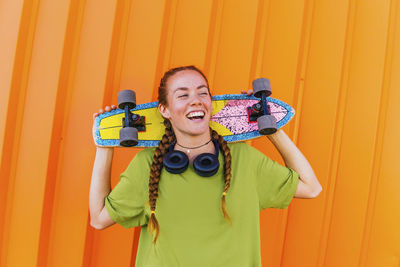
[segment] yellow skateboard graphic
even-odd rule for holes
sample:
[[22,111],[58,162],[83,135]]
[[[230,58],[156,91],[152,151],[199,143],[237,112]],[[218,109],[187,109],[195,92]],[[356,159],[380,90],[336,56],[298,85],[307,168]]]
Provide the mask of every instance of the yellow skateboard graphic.
[[[252,117],[256,104],[260,105],[260,99],[253,96],[249,96],[242,94],[230,94],[224,95],[213,96],[213,110],[210,123],[210,127],[223,136],[226,141],[231,142],[241,141],[256,138],[261,136],[258,130],[257,120]],[[130,113],[135,114],[143,120],[140,127],[138,127],[138,142],[136,146],[141,147],[148,147],[157,146],[165,131],[163,123],[163,119],[157,108],[159,102],[150,102],[152,103],[139,104],[135,108],[130,109]],[[103,113],[96,118],[93,133],[94,140],[97,146],[112,147],[120,146],[120,131],[123,127],[124,110],[118,108],[109,112]],[[276,128],[279,129],[289,122],[295,113],[292,107],[285,103],[277,99],[267,97],[268,107],[270,113],[276,120]]]

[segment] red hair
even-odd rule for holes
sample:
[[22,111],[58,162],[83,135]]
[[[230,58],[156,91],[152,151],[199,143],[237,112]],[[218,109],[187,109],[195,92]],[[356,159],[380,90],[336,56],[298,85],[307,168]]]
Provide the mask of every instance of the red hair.
[[[155,151],[152,164],[150,169],[149,190],[149,204],[152,212],[148,224],[148,229],[151,234],[156,230],[156,235],[153,241],[155,243],[158,237],[160,231],[158,222],[155,214],[156,202],[158,195],[158,185],[161,178],[161,171],[163,167],[163,157],[167,152],[171,143],[177,140],[176,138],[169,120],[164,118],[165,132]],[[227,191],[230,186],[231,176],[231,156],[229,147],[227,146],[227,142],[215,131],[210,129],[212,138],[217,141],[224,157],[224,174],[225,184],[221,199],[221,209],[224,217],[231,226],[232,223],[226,208],[226,203],[225,196]],[[192,66],[186,66],[174,68],[167,71],[161,79],[158,91],[158,100],[161,105],[167,106],[167,85],[168,79],[178,72],[185,70],[190,70],[197,71],[205,79],[208,89],[209,87],[208,81],[205,75],[196,67],[191,65]]]

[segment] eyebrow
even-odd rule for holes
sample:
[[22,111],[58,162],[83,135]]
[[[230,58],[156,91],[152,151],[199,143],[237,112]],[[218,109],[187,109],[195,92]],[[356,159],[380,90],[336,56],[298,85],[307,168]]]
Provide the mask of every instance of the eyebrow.
[[[185,91],[189,89],[186,87],[179,87],[175,89],[174,92],[174,93],[178,91],[179,90],[184,90]],[[196,88],[198,89],[204,88],[208,89],[209,88],[205,85],[201,85]]]

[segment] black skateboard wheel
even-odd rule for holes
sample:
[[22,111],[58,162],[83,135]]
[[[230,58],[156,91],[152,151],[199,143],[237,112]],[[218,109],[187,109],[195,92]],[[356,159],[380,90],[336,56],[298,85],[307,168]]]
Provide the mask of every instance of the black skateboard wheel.
[[260,134],[265,135],[269,135],[274,133],[277,131],[276,120],[274,116],[270,115],[262,115],[264,116],[260,116],[257,120],[258,124],[258,130]]
[[125,127],[121,129],[119,133],[120,135],[120,145],[126,147],[136,146],[138,143],[138,131],[136,128],[132,127]]
[[121,109],[125,109],[125,106],[128,106],[130,110],[136,107],[136,96],[134,91],[130,90],[123,90],[118,93],[118,107]]
[[253,89],[253,93],[255,97],[261,98],[261,93],[264,92],[265,92],[267,97],[271,95],[271,87],[269,79],[263,78],[257,78],[259,79],[255,79],[252,83]]

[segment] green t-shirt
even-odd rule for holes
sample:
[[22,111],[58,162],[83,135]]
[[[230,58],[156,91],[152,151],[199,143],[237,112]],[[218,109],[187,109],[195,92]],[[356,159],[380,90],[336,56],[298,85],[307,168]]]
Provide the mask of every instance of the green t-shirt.
[[170,174],[164,169],[162,170],[156,207],[156,217],[159,223],[160,231],[156,244],[152,245],[155,231],[152,238],[147,229],[147,224],[151,213],[150,208],[147,204],[149,198],[148,187],[150,168],[155,148],[148,148],[138,152],[121,177],[120,181],[106,198],[105,203],[109,214],[112,219],[126,228],[142,225],[135,267],[257,267],[261,266],[260,245],[259,213],[262,209],[271,208],[287,208],[296,191],[298,183],[298,174],[294,171],[275,162],[256,149],[245,143],[230,143],[231,155],[231,183],[226,196],[226,206],[232,222],[231,227],[224,217],[221,208],[221,198],[224,186],[223,165],[223,155],[219,153],[220,169],[213,177],[202,177],[197,175],[191,165],[183,174]]

